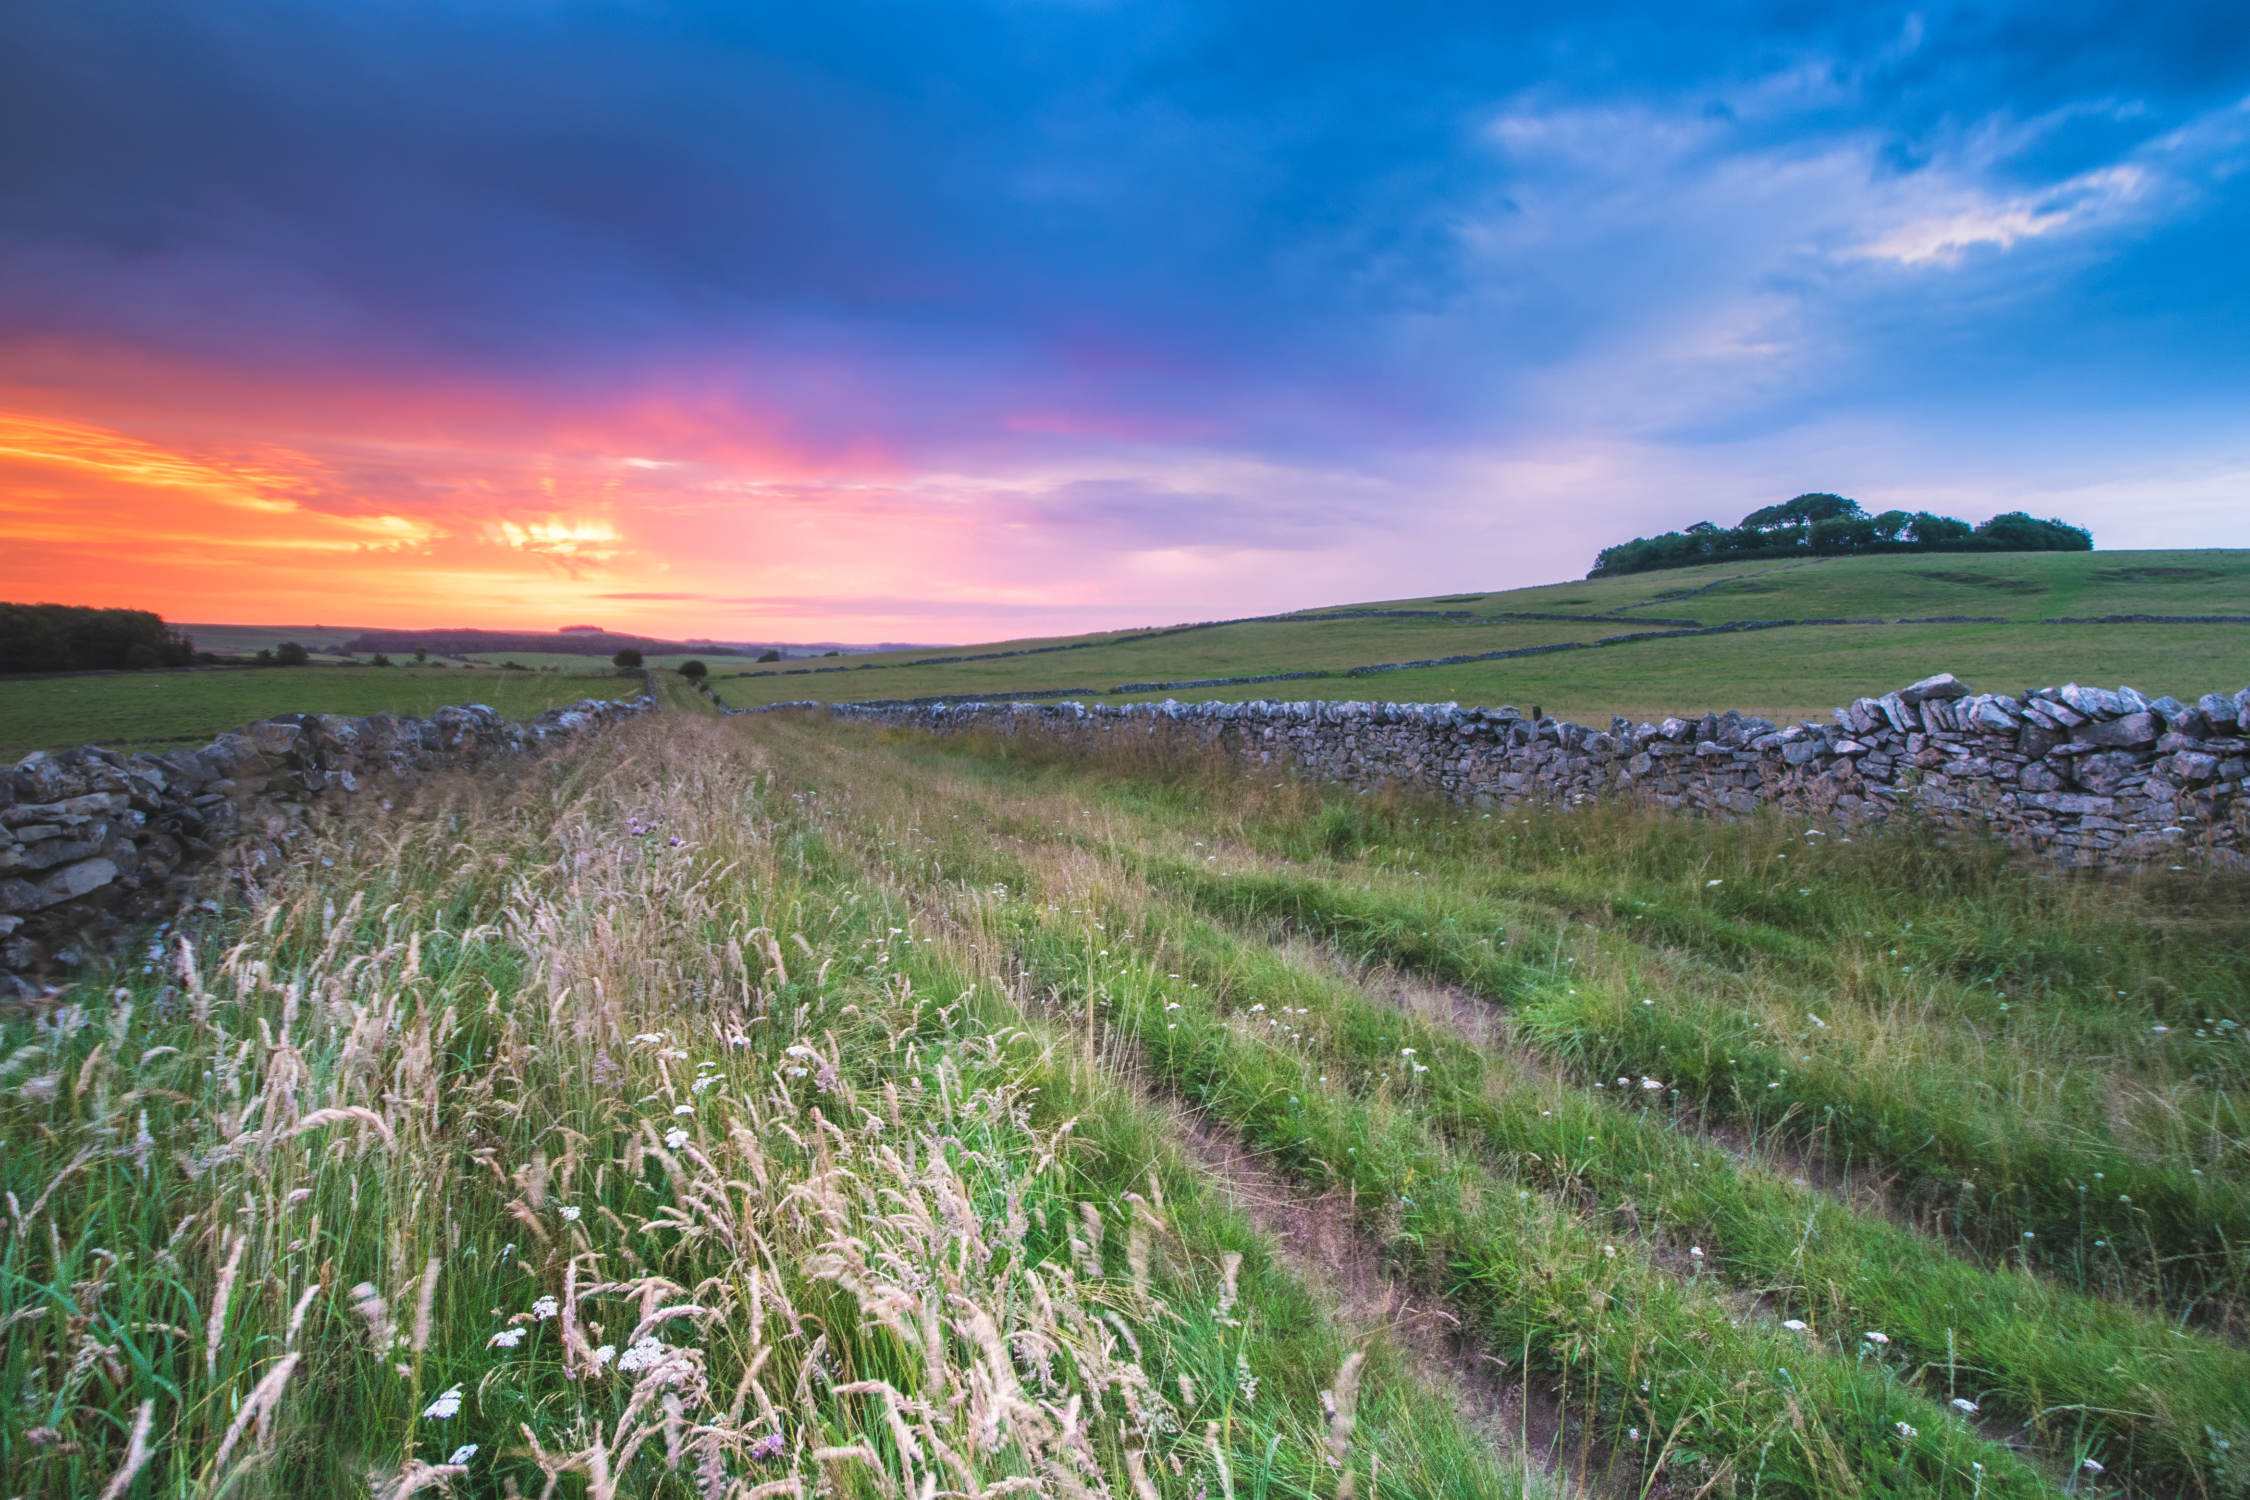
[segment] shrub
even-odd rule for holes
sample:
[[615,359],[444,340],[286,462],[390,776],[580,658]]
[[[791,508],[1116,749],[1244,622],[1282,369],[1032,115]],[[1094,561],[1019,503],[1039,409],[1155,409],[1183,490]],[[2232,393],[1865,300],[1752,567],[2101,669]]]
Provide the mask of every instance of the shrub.
[[769,649],[760,654],[757,660],[761,663],[777,663],[784,659],[779,649]]
[[637,649],[628,647],[619,650],[612,658],[613,665],[621,671],[633,671],[640,670],[644,663],[643,653]]
[[692,659],[681,664],[678,669],[679,674],[693,683],[701,684],[708,674],[708,669],[702,661]]
[[305,666],[309,661],[310,655],[306,647],[299,643],[292,641],[281,643],[275,648],[273,658],[278,665],[289,667]]
[[386,668],[393,665],[393,661],[388,655],[381,653],[376,653],[372,658],[371,664],[376,667]]

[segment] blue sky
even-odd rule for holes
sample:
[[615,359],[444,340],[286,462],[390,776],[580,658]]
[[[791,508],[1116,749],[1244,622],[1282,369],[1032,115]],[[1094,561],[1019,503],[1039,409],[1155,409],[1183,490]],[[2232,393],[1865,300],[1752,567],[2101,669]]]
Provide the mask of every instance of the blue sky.
[[[163,452],[315,561],[348,545],[369,569],[362,614],[419,617],[452,598],[533,614],[591,594],[624,622],[938,638],[1137,622],[1571,576],[1605,543],[1817,489],[1972,517],[2018,507],[2090,524],[2104,546],[2250,545],[2250,32],[2237,5],[1522,7],[1035,3],[880,6],[40,4],[13,15],[0,114],[0,410],[89,452]],[[66,567],[74,547],[132,548],[141,460],[59,476],[53,437],[14,443],[20,566]],[[195,569],[180,547],[104,575],[104,587],[176,592]],[[273,545],[270,613],[323,596]]]

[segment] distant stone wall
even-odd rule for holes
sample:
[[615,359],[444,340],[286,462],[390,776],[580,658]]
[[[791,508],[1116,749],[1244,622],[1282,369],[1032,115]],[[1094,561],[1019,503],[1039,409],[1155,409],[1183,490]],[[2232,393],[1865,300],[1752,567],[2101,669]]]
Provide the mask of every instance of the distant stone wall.
[[1478,806],[1539,802],[1574,805],[1613,796],[1725,816],[1776,806],[1845,825],[1878,821],[1902,810],[1987,829],[2018,846],[2076,867],[2152,861],[2250,868],[2250,692],[2205,694],[2196,703],[2072,685],[2011,696],[1972,693],[1948,674],[1833,711],[1833,722],[1781,725],[1731,712],[1596,729],[1498,708],[1362,702],[1275,702],[1107,705],[961,702],[933,706],[772,705],[939,731],[1027,730],[1068,737],[1162,733],[1221,748],[1253,764],[1287,763],[1314,777],[1362,787],[1399,784]]
[[129,756],[96,746],[32,754],[0,774],[0,997],[37,994],[41,977],[70,968],[136,923],[167,915],[193,894],[195,879],[223,863],[252,870],[276,861],[316,807],[350,808],[356,795],[381,782],[528,752],[655,709],[655,699],[645,695],[629,701],[588,700],[517,723],[484,706],[448,707],[426,717],[294,715],[258,722],[199,748]]

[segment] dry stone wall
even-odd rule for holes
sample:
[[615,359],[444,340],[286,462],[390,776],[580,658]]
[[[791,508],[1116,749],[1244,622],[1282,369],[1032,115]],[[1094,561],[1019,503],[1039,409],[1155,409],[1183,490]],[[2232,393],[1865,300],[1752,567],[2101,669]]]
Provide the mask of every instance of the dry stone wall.
[[1106,705],[968,702],[934,705],[773,705],[939,731],[990,730],[1091,738],[1156,734],[1215,746],[1254,764],[1286,763],[1311,776],[1361,787],[1400,785],[1482,807],[1534,802],[1574,805],[1615,796],[1726,817],[1775,806],[1846,826],[1879,821],[1906,811],[1989,830],[2015,845],[2075,867],[2156,861],[2250,869],[2250,691],[2206,694],[2194,703],[2072,684],[2013,696],[1975,692],[1943,673],[1834,711],[1833,722],[1782,725],[1732,712],[1635,724],[1616,718],[1606,730],[1525,715],[1515,709],[1367,702],[1273,702]]
[[31,754],[0,774],[0,997],[36,994],[42,981],[104,947],[134,923],[166,915],[194,896],[199,879],[224,866],[254,870],[276,860],[316,809],[347,810],[376,786],[435,770],[524,754],[655,709],[655,699],[643,696],[627,701],[588,700],[517,722],[481,705],[441,708],[428,717],[293,715],[262,721],[195,749],[127,755],[97,746]]

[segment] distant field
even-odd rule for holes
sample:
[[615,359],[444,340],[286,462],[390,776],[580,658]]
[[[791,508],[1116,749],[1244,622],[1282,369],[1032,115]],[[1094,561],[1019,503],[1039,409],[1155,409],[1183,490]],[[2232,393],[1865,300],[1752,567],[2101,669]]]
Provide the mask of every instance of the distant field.
[[1242,701],[1255,698],[1438,701],[1544,708],[1548,713],[1587,722],[1736,708],[1780,721],[1826,717],[1829,709],[1859,696],[1880,694],[1939,670],[1952,672],[1977,691],[2015,692],[2072,680],[2192,697],[2250,683],[2250,627],[2048,627],[2019,625],[1783,628],[1698,639],[1645,642],[1592,651],[1352,677],[1321,677],[1276,684],[1112,696],[1108,702],[1169,697]]
[[[496,667],[512,661],[531,669],[561,668],[571,670],[609,669],[610,654],[589,655],[555,652],[518,651],[473,652],[459,659]],[[690,660],[702,660],[714,673],[748,666],[754,658],[691,652],[649,655],[644,658],[645,665],[670,670]]]
[[1584,640],[1635,628],[1589,624],[1346,618],[1330,622],[1304,621],[1236,624],[1180,635],[1108,642],[1087,649],[928,668],[893,666],[842,673],[786,675],[769,668],[721,675],[721,692],[737,706],[842,693],[852,697],[910,696],[932,692],[987,693],[1115,684],[1126,681],[1342,668],[1364,663]]
[[[808,673],[777,667],[717,668],[722,695],[736,707],[796,699],[973,697],[1290,672],[1321,673],[1311,678],[1087,696],[1199,699],[1339,698],[1518,703],[1589,720],[1734,706],[1776,717],[1820,716],[1837,703],[1947,669],[1978,687],[2006,692],[2071,679],[2188,695],[2250,683],[2250,624],[2054,624],[2060,618],[2120,615],[2250,614],[2250,550],[1877,556],[1729,564],[1511,590],[1381,601],[1180,632],[1126,632],[854,657],[855,671]],[[1808,618],[1882,621],[1657,641],[1515,659],[1346,676],[1348,668],[1616,636],[1644,630]],[[926,657],[1054,647],[1030,655],[915,666]],[[1505,619],[1521,612],[1607,617],[1554,622]],[[1905,623],[1933,616],[1976,617],[1979,622]],[[1366,610],[1411,611],[1406,617],[1366,618]]]
[[345,658],[332,649],[360,632],[357,626],[232,625],[183,623],[177,626],[201,650],[224,656],[250,656],[263,649],[268,651],[287,641],[303,645],[318,659],[341,660]]
[[612,671],[566,675],[438,668],[329,668],[313,667],[144,672],[0,680],[0,757],[13,759],[33,750],[92,742],[118,747],[163,747],[200,742],[255,720],[287,712],[422,714],[441,706],[477,702],[516,718],[589,697],[611,697],[637,690],[637,683]]

